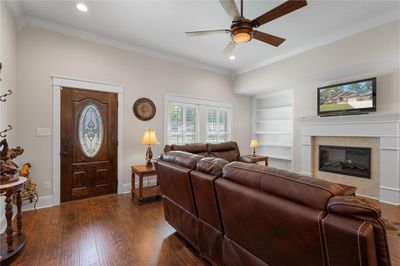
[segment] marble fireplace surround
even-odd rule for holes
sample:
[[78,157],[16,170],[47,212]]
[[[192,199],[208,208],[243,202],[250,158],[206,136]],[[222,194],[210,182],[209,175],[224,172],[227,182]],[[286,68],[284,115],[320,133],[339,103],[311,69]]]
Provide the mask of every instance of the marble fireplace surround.
[[313,171],[313,156],[314,144],[313,137],[323,136],[328,137],[362,137],[379,138],[379,148],[380,152],[379,167],[380,180],[379,189],[379,199],[380,201],[396,205],[400,205],[400,113],[371,113],[373,114],[326,117],[305,117],[301,119],[301,173],[308,175],[312,175]]

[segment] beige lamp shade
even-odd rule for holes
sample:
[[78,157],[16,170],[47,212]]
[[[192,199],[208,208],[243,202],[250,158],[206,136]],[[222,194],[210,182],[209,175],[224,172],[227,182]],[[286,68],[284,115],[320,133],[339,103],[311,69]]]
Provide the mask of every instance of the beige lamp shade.
[[141,144],[151,145],[155,144],[159,144],[159,143],[156,136],[156,131],[154,130],[146,130],[144,133],[143,140],[142,138]]
[[258,140],[252,139],[254,140],[251,140],[250,146],[251,148],[255,148],[259,147],[259,143]]

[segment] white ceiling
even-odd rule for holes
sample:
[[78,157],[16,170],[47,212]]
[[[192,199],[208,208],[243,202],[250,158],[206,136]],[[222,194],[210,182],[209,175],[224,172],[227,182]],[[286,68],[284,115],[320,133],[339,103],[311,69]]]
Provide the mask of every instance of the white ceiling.
[[[230,39],[229,35],[216,35],[197,37],[186,37],[184,31],[230,28],[230,20],[217,0],[204,0],[156,1],[144,0],[140,1],[84,1],[90,10],[86,13],[82,13],[75,8],[76,1],[19,1],[25,16],[44,20],[95,34],[140,47],[171,55],[180,57],[228,71],[238,73],[294,54],[382,24],[400,18],[399,1],[328,1],[324,0],[314,1],[308,1],[308,6],[264,25],[258,29],[288,39],[278,48],[254,40],[248,43],[237,46],[235,53],[237,59],[232,61],[221,54]],[[263,1],[245,0],[244,13],[246,17],[252,19],[280,4],[285,1]]]

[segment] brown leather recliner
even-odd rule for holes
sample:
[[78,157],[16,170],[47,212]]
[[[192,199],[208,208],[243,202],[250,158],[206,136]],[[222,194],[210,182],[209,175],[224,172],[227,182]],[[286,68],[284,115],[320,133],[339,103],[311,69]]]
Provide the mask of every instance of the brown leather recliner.
[[351,189],[316,178],[299,175],[287,171],[255,165],[244,164],[235,162],[225,166],[223,176],[216,181],[216,187],[224,231],[223,261],[227,265],[336,265],[340,266],[353,265],[390,265],[387,245],[384,228],[380,220],[380,213],[378,209],[353,196],[346,196]]
[[156,168],[164,198],[165,219],[194,245],[197,250],[212,263],[218,265],[332,265],[344,266],[357,265],[375,265],[386,266],[390,264],[385,231],[378,208],[350,195],[354,194],[354,187],[344,186],[319,179],[295,174],[290,172],[258,165],[237,162],[229,163],[221,159],[198,157],[190,153],[168,152],[156,162]]
[[155,167],[157,172],[161,190],[163,195],[164,214],[167,221],[194,247],[198,250],[198,232],[197,211],[193,195],[193,191],[190,179],[190,172],[197,168],[197,163],[203,156],[182,152],[168,152],[163,155],[161,159],[155,161]]
[[222,175],[222,168],[230,162],[220,158],[205,157],[186,152],[175,151],[171,152],[167,152],[154,162],[163,196],[165,218],[185,239],[209,261],[216,265],[223,265],[222,260],[223,231],[215,188],[215,180]]
[[215,187],[215,181],[222,176],[223,167],[229,162],[220,158],[207,157],[202,159],[198,162],[196,170],[192,171],[190,174],[193,190],[195,202],[197,207],[198,215],[198,224],[199,246],[200,253],[210,261],[217,265],[223,265],[222,258],[223,232],[223,226],[220,218],[220,214]]

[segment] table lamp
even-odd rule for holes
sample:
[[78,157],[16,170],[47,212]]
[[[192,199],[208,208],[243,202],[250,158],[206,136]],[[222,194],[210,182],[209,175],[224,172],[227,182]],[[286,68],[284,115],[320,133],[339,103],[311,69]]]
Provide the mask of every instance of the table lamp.
[[146,153],[146,158],[145,156],[146,161],[146,165],[147,167],[151,167],[152,165],[152,161],[153,154],[151,149],[151,145],[158,144],[160,144],[159,143],[156,137],[156,133],[155,130],[153,130],[149,129],[144,132],[144,136],[141,142],[141,144],[143,144],[148,145]]
[[253,148],[253,152],[252,156],[256,156],[256,148],[260,147],[259,146],[259,144],[258,140],[253,139],[252,141],[251,139],[250,147]]

